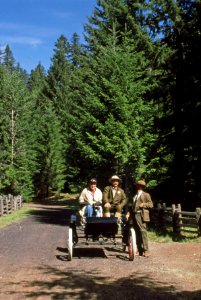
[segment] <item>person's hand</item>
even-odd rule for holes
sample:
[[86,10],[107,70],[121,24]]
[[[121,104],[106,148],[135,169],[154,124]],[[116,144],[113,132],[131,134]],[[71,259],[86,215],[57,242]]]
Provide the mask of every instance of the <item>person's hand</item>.
[[109,208],[111,207],[111,205],[108,201],[107,203],[105,203],[104,207]]
[[118,207],[121,211],[122,209],[122,207],[120,203],[118,206]]
[[130,213],[127,213],[125,216],[125,217],[128,222],[129,216],[130,218]]
[[139,206],[141,209],[144,205],[144,203],[141,203]]

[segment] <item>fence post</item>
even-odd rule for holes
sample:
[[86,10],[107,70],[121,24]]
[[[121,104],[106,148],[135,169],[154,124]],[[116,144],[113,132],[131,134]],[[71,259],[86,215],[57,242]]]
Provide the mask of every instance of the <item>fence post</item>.
[[201,208],[196,208],[196,218],[198,226],[198,237],[200,237],[201,235]]
[[160,216],[161,204],[159,203],[157,203],[157,229],[159,232],[160,228]]
[[3,202],[3,198],[4,197],[0,196],[0,216],[3,216],[4,210]]
[[6,214],[9,214],[9,200],[8,196],[5,196],[5,202],[6,206],[5,204],[6,210]]
[[158,214],[159,220],[159,224],[161,232],[164,233],[166,232],[165,219],[164,217],[166,208],[166,204],[164,203],[163,203],[159,210],[159,216]]
[[11,211],[15,211],[15,201],[14,197],[11,197],[10,195],[11,207]]
[[175,204],[173,204],[172,207],[172,211],[173,227],[173,237],[175,238],[180,236],[180,232],[179,219],[179,214]]
[[19,198],[20,196],[20,210],[22,207],[22,196],[20,194]]
[[178,217],[179,221],[178,219],[179,227],[179,231],[181,231],[180,228],[181,230],[182,222],[183,224],[181,217],[182,219],[182,215],[181,211],[182,213],[181,204],[178,204],[178,214],[179,212]]

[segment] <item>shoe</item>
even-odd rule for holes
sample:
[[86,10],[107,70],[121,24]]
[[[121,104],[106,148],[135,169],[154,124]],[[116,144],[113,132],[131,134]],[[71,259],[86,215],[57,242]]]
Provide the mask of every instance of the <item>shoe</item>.
[[138,250],[135,255],[138,256],[140,256],[140,254]]
[[84,230],[86,226],[86,218],[84,217],[82,217],[80,221],[80,223],[82,230]]
[[145,257],[149,257],[150,255],[148,251],[144,251],[143,256]]

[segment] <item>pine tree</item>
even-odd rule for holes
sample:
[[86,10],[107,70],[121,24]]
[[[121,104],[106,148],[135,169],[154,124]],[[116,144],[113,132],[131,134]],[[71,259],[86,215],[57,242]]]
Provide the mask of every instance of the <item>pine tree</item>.
[[169,156],[174,155],[170,169],[169,169],[171,189],[175,191],[175,194],[180,201],[187,197],[188,190],[196,191],[198,196],[199,191],[199,187],[200,176],[198,171],[200,163],[200,156],[198,153],[199,143],[197,137],[194,132],[198,125],[198,121],[200,117],[200,110],[198,109],[200,101],[199,97],[200,87],[200,72],[198,68],[200,60],[200,9],[201,5],[200,1],[188,1],[184,0],[178,1],[161,1],[154,2],[149,0],[150,12],[147,18],[147,24],[155,39],[158,38],[159,43],[167,49],[167,54],[162,66],[166,75],[161,78],[160,91],[163,108],[165,113],[159,125],[162,125],[160,135],[164,148],[169,149]]
[[121,45],[116,44],[116,36],[115,27],[111,38],[107,40],[108,46],[99,45],[96,56],[90,58],[82,69],[82,82],[84,82],[81,89],[80,98],[79,106],[74,110],[78,121],[74,123],[73,139],[76,146],[77,156],[82,174],[85,178],[91,174],[98,176],[107,177],[116,171],[120,174],[132,175],[136,177],[141,176],[146,174],[146,155],[147,150],[153,143],[156,138],[152,131],[153,121],[153,116],[156,111],[152,101],[146,101],[145,94],[154,87],[152,78],[146,76],[149,63],[145,58],[142,52],[134,51],[135,47],[132,41],[126,37],[124,43]]
[[3,52],[2,50],[1,57],[1,64],[5,66],[10,69],[14,69],[15,67],[15,60],[12,52],[8,44],[5,48]]
[[33,177],[36,193],[39,197],[47,196],[48,192],[52,190],[59,192],[63,189],[65,180],[65,175],[64,147],[62,140],[61,129],[61,125],[55,113],[52,102],[45,96],[46,86],[47,84],[45,71],[43,67],[39,64],[36,69],[31,72],[29,84],[31,91],[33,100],[32,103],[32,115],[34,130],[32,134],[32,139],[34,142],[34,147],[36,155],[35,160],[36,158],[37,168]]
[[80,90],[78,87],[74,110],[79,121],[75,122],[73,134],[76,146],[76,158],[79,163],[81,174],[86,177],[90,173],[100,174],[104,172],[105,177],[107,172],[111,173],[117,171],[122,174],[128,174],[136,177],[147,174],[151,178],[157,167],[148,173],[147,168],[150,149],[156,138],[153,129],[154,116],[156,116],[156,109],[150,96],[154,86],[153,82],[158,76],[157,71],[154,71],[154,64],[150,57],[154,52],[154,43],[149,39],[147,31],[143,30],[139,21],[140,17],[139,8],[136,14],[132,10],[127,1],[113,0],[109,1],[98,1],[94,14],[89,20],[89,24],[85,25],[86,39],[88,46],[88,56],[86,60],[86,65],[82,65],[80,76]]
[[57,115],[61,122],[64,126],[65,131],[65,126],[66,112],[68,111],[68,107],[69,103],[68,102],[69,84],[71,68],[71,62],[69,62],[70,50],[70,45],[66,38],[62,34],[59,38],[55,44],[54,54],[52,58],[52,64],[49,69],[47,79],[48,85],[47,96],[53,103],[54,108]]
[[26,117],[29,110],[29,101],[28,92],[24,78],[21,74],[9,67],[2,66],[1,69],[1,84],[0,88],[1,94],[1,111],[2,115],[0,128],[1,144],[1,154],[0,158],[1,166],[1,191],[9,192],[14,194],[19,193],[23,195],[24,199],[28,199],[33,194],[32,173],[32,153],[31,148],[27,142],[26,137],[26,131],[30,124],[26,122]]

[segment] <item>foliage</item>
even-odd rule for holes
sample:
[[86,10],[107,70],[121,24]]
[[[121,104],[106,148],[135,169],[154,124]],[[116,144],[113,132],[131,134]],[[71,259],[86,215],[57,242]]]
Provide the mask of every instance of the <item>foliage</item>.
[[173,192],[179,203],[189,204],[189,200],[199,206],[201,197],[200,182],[200,140],[197,135],[201,111],[200,107],[200,1],[175,0],[162,0],[156,1],[148,0],[98,0],[94,11],[85,27],[85,45],[80,44],[79,37],[75,32],[70,42],[63,34],[56,41],[51,65],[46,75],[43,66],[39,65],[29,75],[16,63],[9,46],[0,51],[0,192],[21,193],[28,201],[34,196],[46,196],[50,190],[78,191],[90,176],[96,176],[102,188],[110,175],[116,172],[126,181],[144,177],[156,197],[166,201]]

